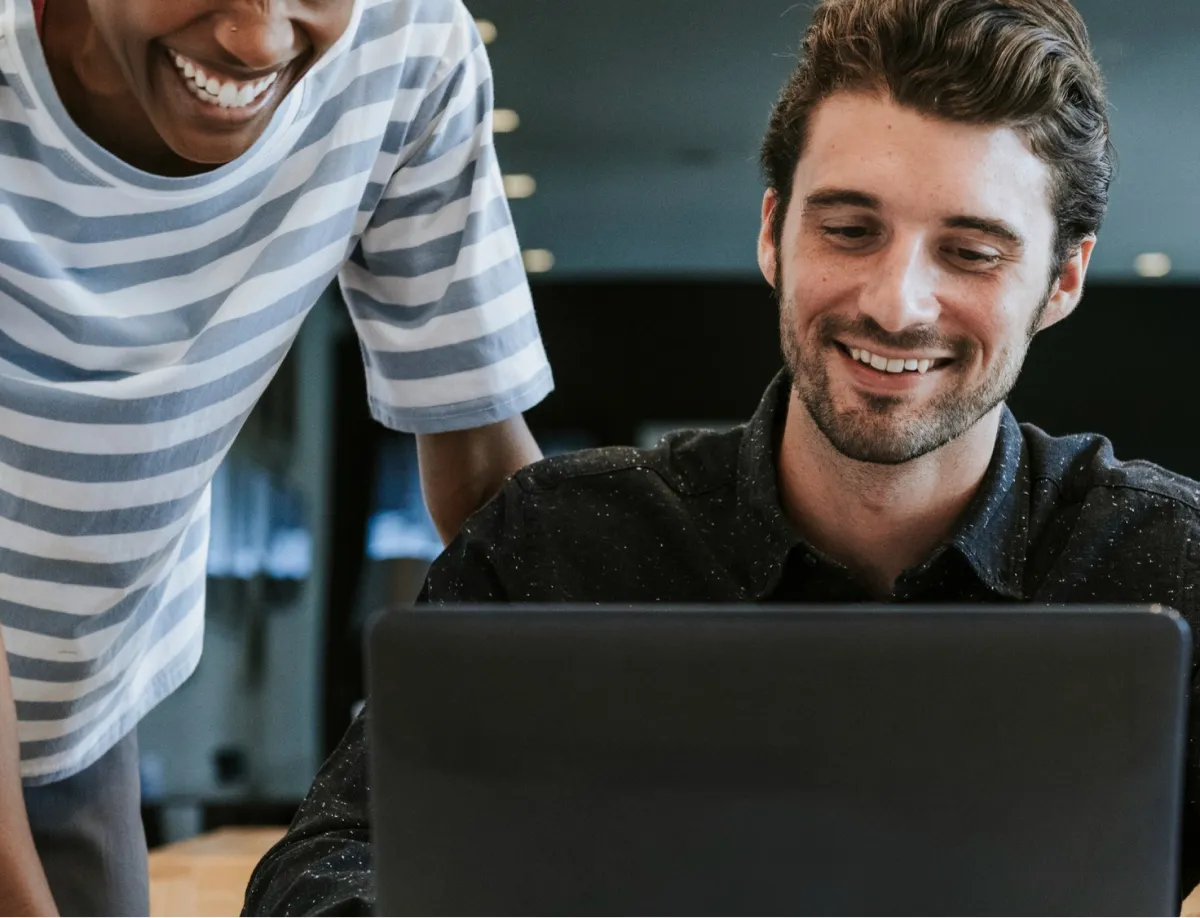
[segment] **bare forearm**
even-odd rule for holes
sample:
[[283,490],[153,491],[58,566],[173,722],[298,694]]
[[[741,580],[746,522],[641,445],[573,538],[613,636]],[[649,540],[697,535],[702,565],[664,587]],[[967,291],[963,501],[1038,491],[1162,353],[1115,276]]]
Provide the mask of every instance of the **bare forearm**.
[[423,494],[443,543],[451,541],[467,518],[491,498],[509,476],[519,469],[541,458],[541,452],[522,418],[518,416],[500,423],[470,430],[418,436],[417,441]]
[[20,777],[19,743],[16,725],[16,713],[3,638],[0,634],[0,915],[56,915],[57,911],[35,848],[25,808]]

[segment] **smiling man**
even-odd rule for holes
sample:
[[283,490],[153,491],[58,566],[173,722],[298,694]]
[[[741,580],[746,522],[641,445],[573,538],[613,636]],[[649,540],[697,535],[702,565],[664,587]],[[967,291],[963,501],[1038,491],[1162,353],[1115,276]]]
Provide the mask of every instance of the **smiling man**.
[[[142,715],[188,677],[201,654],[210,478],[285,355],[311,306],[337,280],[361,342],[373,414],[388,427],[416,433],[424,493],[440,533],[448,540],[510,473],[540,456],[520,416],[552,387],[491,140],[492,86],[488,61],[472,18],[459,0],[0,0],[0,444],[0,616],[12,679],[0,671],[0,696],[15,703],[28,819],[60,910],[80,914],[146,914],[146,844],[141,830],[135,726]],[[19,871],[0,843],[0,888]]]
[[[761,153],[766,181],[757,259],[778,300],[784,368],[747,424],[728,432],[683,432],[652,450],[608,449],[552,459],[521,471],[467,526],[431,569],[422,598],[434,604],[493,602],[901,602],[1162,603],[1200,624],[1197,590],[1200,486],[1144,462],[1121,463],[1098,434],[1058,438],[1017,422],[1005,405],[1034,336],[1076,309],[1107,202],[1113,161],[1103,85],[1081,18],[1067,0],[824,0],[815,10],[798,65],[775,108]],[[370,910],[373,905],[365,715],[357,719],[313,787],[288,836],[261,863],[248,890],[247,910],[265,914]],[[1196,747],[1191,742],[1183,869],[1185,889],[1198,881]]]

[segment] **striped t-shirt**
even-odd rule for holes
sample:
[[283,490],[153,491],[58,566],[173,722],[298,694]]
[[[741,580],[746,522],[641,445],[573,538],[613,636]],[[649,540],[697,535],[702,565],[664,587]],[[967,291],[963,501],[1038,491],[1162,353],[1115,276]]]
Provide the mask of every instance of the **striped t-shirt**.
[[331,281],[338,279],[362,344],[373,414],[389,427],[423,433],[478,426],[522,412],[552,388],[492,145],[490,69],[472,19],[459,0],[357,0],[348,31],[281,105],[264,137],[241,159],[196,178],[168,179],[133,170],[74,127],[54,91],[35,28],[31,0],[0,0],[0,611],[18,709],[24,780],[40,784],[74,774],[97,759],[191,673],[201,652],[210,480],[243,422],[287,352],[307,312]]

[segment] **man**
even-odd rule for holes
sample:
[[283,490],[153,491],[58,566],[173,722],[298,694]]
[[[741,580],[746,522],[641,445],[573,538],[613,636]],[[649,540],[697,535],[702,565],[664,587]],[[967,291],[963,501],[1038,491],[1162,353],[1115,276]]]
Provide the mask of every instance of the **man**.
[[[654,450],[610,449],[550,460],[522,471],[473,519],[432,569],[423,596],[428,602],[911,602],[1164,603],[1196,620],[1200,488],[1149,464],[1117,462],[1107,441],[1094,435],[1057,439],[1015,421],[1004,404],[1035,334],[1068,316],[1078,303],[1106,203],[1113,164],[1102,81],[1079,16],[1066,0],[824,0],[815,10],[800,60],[772,115],[762,154],[767,183],[758,248],[761,270],[778,295],[785,368],[747,425],[729,432],[675,434]],[[247,891],[249,913],[368,912],[372,903],[364,718],[358,719],[319,776],[287,836],[260,864]],[[1195,783],[1187,796],[1185,883],[1197,882]]]
[[[552,387],[492,146],[490,68],[472,18],[458,0],[2,0],[0,11],[0,196],[0,611],[19,726],[25,804],[57,905],[68,914],[145,914],[148,909],[145,844],[139,817],[135,723],[194,670],[201,648],[210,479],[290,346],[308,310],[331,281],[338,279],[360,338],[374,414],[384,425],[416,433],[424,492],[441,535],[448,540],[510,473],[540,456],[520,416]],[[0,885],[19,870],[0,858]]]

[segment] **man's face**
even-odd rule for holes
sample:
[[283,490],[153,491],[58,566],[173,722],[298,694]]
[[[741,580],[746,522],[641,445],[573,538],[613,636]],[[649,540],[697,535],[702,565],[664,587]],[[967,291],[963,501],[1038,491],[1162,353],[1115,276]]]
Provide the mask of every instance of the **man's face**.
[[1049,204],[1050,171],[1010,128],[959,124],[931,119],[877,96],[843,93],[827,99],[811,117],[806,149],[797,170],[779,247],[770,233],[776,196],[766,195],[759,245],[760,266],[779,297],[783,350],[794,379],[795,394],[832,445],[843,455],[865,462],[897,464],[922,456],[961,436],[1004,400],[1015,383],[1034,333],[1066,316],[1078,301],[1093,242],[1087,240],[1056,279],[1051,277],[1055,225]]
[[246,152],[264,131],[277,107],[300,78],[344,33],[352,14],[354,0],[87,0],[94,24],[157,132],[177,155],[194,163],[226,164]]

